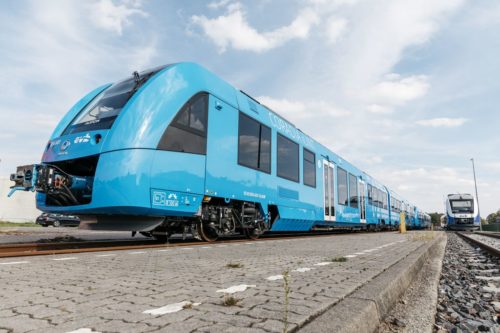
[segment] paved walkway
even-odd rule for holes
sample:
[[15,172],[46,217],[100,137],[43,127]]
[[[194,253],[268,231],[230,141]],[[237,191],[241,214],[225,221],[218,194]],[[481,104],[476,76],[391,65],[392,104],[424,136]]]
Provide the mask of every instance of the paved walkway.
[[[7,259],[0,259],[0,332],[183,332],[282,332],[285,326],[291,331],[349,294],[397,262],[428,241],[413,234],[403,235],[392,233],[350,234],[296,239],[208,245],[134,251],[121,251]],[[349,318],[332,318],[332,320],[345,320]],[[289,287],[288,293],[285,284],[287,280]],[[336,262],[345,258],[346,262]]]

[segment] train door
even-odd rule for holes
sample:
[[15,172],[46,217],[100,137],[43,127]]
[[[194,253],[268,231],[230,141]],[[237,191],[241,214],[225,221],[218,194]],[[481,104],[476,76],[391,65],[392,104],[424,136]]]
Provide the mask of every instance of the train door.
[[207,150],[205,188],[204,195],[226,198],[231,198],[238,194],[234,181],[234,177],[230,177],[237,159],[236,153],[237,149],[235,146],[238,136],[238,111],[230,105],[215,97],[210,95],[208,118]]
[[365,186],[365,182],[359,179],[358,184],[359,201],[360,203],[359,207],[360,211],[360,223],[366,223],[366,201]]
[[329,221],[335,221],[335,210],[334,187],[334,164],[326,160],[323,160],[323,177],[324,199],[324,213],[325,217],[324,220]]

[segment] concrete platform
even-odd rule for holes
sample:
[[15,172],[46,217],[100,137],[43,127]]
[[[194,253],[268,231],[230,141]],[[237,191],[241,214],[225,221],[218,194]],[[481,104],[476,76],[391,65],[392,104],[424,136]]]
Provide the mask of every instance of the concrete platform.
[[[372,330],[372,320],[377,320],[405,288],[400,279],[411,279],[418,269],[418,265],[435,247],[438,239],[434,237],[420,237],[418,232],[402,235],[395,233],[365,233],[294,239],[208,245],[134,251],[122,251],[43,257],[27,257],[14,260],[0,259],[0,278],[4,283],[0,285],[0,331],[30,332],[277,332],[303,330],[313,332],[315,323],[320,323],[329,332],[346,327],[355,327],[359,333],[362,329]],[[365,308],[364,317],[353,312]],[[342,257],[348,261],[335,262]]]
[[127,231],[100,231],[82,230],[75,227],[50,227],[0,227],[0,244],[23,243],[37,242],[41,240],[50,240],[55,238],[68,237],[89,241],[92,240],[122,240],[145,239],[149,239],[137,233],[135,237],[131,237],[131,232]]

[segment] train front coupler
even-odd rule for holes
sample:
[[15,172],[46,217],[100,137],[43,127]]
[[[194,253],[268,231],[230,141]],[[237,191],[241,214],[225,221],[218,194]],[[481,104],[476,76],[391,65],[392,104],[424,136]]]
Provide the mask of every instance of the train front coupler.
[[8,195],[9,197],[17,191],[34,191],[46,194],[54,205],[61,206],[78,205],[88,203],[90,200],[92,189],[93,177],[79,176],[70,175],[56,166],[48,164],[33,164],[17,167],[16,173],[10,175],[10,180],[14,182]]

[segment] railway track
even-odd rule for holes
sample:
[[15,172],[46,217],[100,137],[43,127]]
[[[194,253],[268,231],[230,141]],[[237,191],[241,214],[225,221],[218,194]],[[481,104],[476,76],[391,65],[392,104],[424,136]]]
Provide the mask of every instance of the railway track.
[[[108,251],[145,249],[152,248],[163,248],[189,246],[189,247],[206,245],[206,242],[188,240],[187,242],[181,238],[172,238],[167,243],[150,240],[124,240],[102,241],[84,241],[28,243],[0,244],[0,258],[47,255]],[[319,233],[268,234],[263,236],[257,240],[252,240],[242,237],[223,239],[216,242],[218,244],[253,241],[251,242],[271,241],[277,238],[284,239],[330,236],[340,233],[338,232],[321,232]]]
[[500,232],[474,232],[474,234],[482,235],[487,236],[492,238],[496,238],[500,239]]
[[[500,239],[500,234],[491,234],[480,232],[469,233],[461,232],[457,232],[457,234],[474,245],[478,246],[489,253],[497,257],[500,257],[500,241],[496,239]],[[488,241],[488,239],[492,239],[494,241]]]

